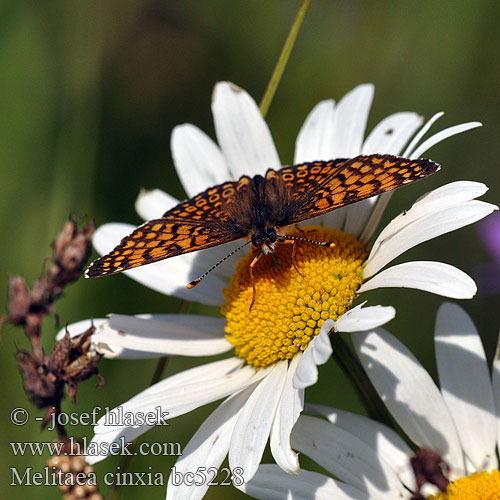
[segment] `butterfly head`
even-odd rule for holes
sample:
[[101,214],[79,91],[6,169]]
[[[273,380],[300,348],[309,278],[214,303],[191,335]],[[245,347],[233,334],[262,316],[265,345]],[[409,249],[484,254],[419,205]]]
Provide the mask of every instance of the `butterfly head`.
[[278,236],[277,232],[275,227],[269,227],[267,228],[259,229],[252,233],[251,238],[251,242],[254,247],[260,250],[263,254],[274,253],[274,249]]

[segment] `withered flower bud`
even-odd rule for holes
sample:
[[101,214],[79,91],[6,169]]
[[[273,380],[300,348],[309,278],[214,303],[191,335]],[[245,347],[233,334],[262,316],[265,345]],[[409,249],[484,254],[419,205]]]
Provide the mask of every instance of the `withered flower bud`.
[[415,455],[409,459],[416,479],[417,491],[411,500],[420,500],[424,498],[420,493],[422,486],[427,483],[433,484],[438,487],[440,491],[445,492],[449,481],[446,476],[450,470],[448,464],[442,459],[441,455],[427,448],[424,447],[419,449]]
[[48,369],[53,372],[58,373],[62,373],[64,370],[69,360],[71,350],[72,342],[70,335],[67,332],[54,346],[52,351],[48,360]]
[[[67,384],[70,397],[75,402],[78,385],[96,373],[99,379],[98,387],[102,386],[104,381],[98,372],[97,365],[101,356],[91,348],[90,338],[95,329],[93,326],[85,333],[72,339],[68,333],[56,343],[50,355],[44,353],[40,343],[41,326],[46,313],[57,317],[51,305],[61,294],[66,285],[80,277],[91,248],[91,239],[94,229],[93,224],[87,224],[79,232],[76,223],[70,220],[65,225],[53,244],[53,254],[48,271],[37,278],[29,290],[23,277],[10,277],[8,309],[7,314],[0,318],[0,326],[6,321],[23,326],[33,348],[33,354],[21,349],[17,353],[17,359],[22,374],[25,389],[30,400],[38,407],[47,409],[42,428],[46,426],[53,415],[57,415],[61,410],[61,401],[64,396],[64,385]],[[61,439],[67,436],[63,425],[57,424],[57,431]],[[89,489],[84,496],[90,498],[95,490]]]
[[83,267],[89,256],[91,249],[91,238],[95,227],[91,224],[85,225],[79,233],[75,221],[69,220],[66,223],[61,232],[53,244],[54,253],[53,256],[53,264],[51,265],[47,274],[48,280],[52,282],[54,286],[54,292],[56,295],[61,293],[63,287],[68,283],[78,278],[82,274]]
[[56,344],[50,356],[48,363],[49,368],[58,378],[66,383],[68,387],[68,392],[73,402],[76,403],[76,393],[78,385],[95,374],[99,380],[98,387],[102,387],[104,383],[102,376],[98,372],[97,365],[101,355],[91,348],[91,343],[90,339],[95,330],[94,325],[85,332],[78,336],[71,338],[68,333],[60,340]]
[[99,380],[98,387],[102,386],[104,381],[98,370],[97,365],[101,355],[91,348],[90,338],[96,327],[92,327],[77,337],[72,338],[67,334],[55,344],[50,356],[45,356],[41,359],[23,350],[18,351],[17,356],[23,377],[26,391],[31,401],[39,408],[57,406],[62,398],[64,384],[68,385],[68,392],[73,402],[76,403],[76,394],[78,385],[95,374]]
[[24,381],[24,386],[28,396],[35,406],[42,408],[51,406],[55,404],[61,399],[62,395],[63,382],[57,379],[48,369],[45,362],[32,355],[27,351],[20,349],[17,353],[17,358]]
[[42,356],[39,338],[42,323],[45,315],[50,314],[57,317],[52,307],[52,303],[62,292],[66,285],[80,276],[91,249],[91,239],[94,229],[92,224],[85,225],[79,233],[75,222],[68,220],[53,245],[54,250],[49,269],[45,276],[41,276],[35,281],[30,290],[26,285],[24,278],[15,276],[10,278],[9,287],[9,298],[7,314],[0,318],[0,327],[4,321],[9,321],[17,325],[24,325],[26,334],[32,343],[35,352],[41,360]]
[[2,322],[8,320],[15,324],[25,324],[25,318],[30,308],[31,302],[31,297],[30,292],[27,287],[24,278],[20,276],[12,276],[9,280],[9,291],[8,314],[2,318]]

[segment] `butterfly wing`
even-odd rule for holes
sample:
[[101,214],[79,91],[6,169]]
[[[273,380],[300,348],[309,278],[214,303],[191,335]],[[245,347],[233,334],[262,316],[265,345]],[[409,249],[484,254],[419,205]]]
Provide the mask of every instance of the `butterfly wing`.
[[164,214],[161,218],[150,221],[140,226],[127,236],[109,253],[93,262],[86,271],[86,277],[99,277],[113,274],[175,256],[215,246],[236,240],[246,236],[228,220],[228,209],[234,201],[235,194],[249,187],[252,180],[247,177],[242,177],[238,182],[229,182],[210,188],[193,198],[179,204]]
[[294,224],[329,212],[333,210],[397,188],[403,185],[411,183],[428,176],[440,169],[439,165],[429,160],[424,159],[412,160],[396,156],[374,154],[376,155],[362,155],[349,160],[339,159],[328,162],[314,162],[285,168],[276,172],[294,193],[297,209],[290,218],[289,224]]

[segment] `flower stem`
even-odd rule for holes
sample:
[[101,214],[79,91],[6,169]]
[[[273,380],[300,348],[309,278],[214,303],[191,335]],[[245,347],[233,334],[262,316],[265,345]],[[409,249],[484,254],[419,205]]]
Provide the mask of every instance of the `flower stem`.
[[264,95],[260,104],[260,110],[263,117],[266,116],[273,98],[283,74],[303,21],[311,0],[302,0],[301,4],[284,45],[271,77],[266,88]]
[[361,364],[344,338],[344,335],[339,333],[331,333],[330,340],[333,350],[333,356],[336,360],[344,373],[350,381],[361,400],[369,416],[391,427],[394,427],[394,422],[390,414],[378,395],[365,372]]

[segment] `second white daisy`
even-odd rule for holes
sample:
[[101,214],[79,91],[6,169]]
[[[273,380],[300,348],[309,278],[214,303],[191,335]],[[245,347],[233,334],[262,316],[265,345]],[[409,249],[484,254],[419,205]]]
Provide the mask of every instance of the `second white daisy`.
[[[408,349],[392,335],[382,329],[353,336],[353,341],[361,361],[372,383],[398,425],[415,445],[432,450],[441,456],[450,468],[446,474],[450,482],[446,493],[439,493],[428,483],[423,492],[429,499],[450,500],[456,499],[481,500],[497,498],[500,490],[500,475],[498,468],[500,405],[500,361],[497,356],[493,363],[493,375],[489,373],[486,357],[478,332],[467,313],[455,304],[445,303],[438,310],[434,336],[440,389],[429,374]],[[337,479],[305,470],[294,478],[273,465],[262,465],[252,481],[241,488],[255,498],[311,499],[336,498],[340,500],[411,500],[416,489],[415,476],[410,465],[410,458],[415,454],[402,437],[390,428],[366,417],[320,405],[310,405],[306,410],[315,416],[301,416],[291,435],[293,448],[309,456]]]

